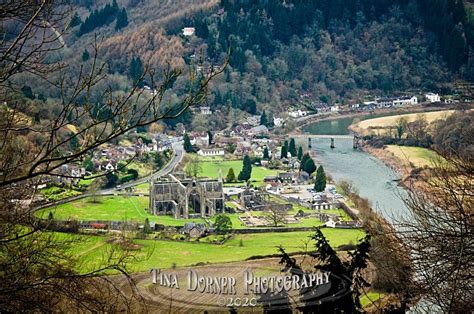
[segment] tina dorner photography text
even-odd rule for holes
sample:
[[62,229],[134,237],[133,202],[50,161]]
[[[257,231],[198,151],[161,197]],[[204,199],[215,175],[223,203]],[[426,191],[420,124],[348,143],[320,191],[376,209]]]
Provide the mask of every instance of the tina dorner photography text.
[[[278,293],[284,291],[297,290],[306,288],[310,288],[329,283],[329,279],[330,273],[321,271],[317,272],[296,274],[288,274],[265,276],[257,276],[250,270],[245,270],[242,275],[243,293],[248,294]],[[239,279],[231,276],[207,276],[201,275],[196,271],[191,269],[187,272],[185,284],[188,291],[195,291],[199,293],[233,295],[237,294],[236,287]],[[180,289],[183,282],[176,273],[166,273],[162,272],[158,269],[151,269],[152,283],[166,287]]]

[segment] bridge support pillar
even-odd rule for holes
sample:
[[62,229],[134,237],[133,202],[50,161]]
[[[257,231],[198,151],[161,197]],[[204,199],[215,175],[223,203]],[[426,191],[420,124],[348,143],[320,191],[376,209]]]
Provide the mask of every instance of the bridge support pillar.
[[331,143],[330,147],[331,149],[335,148],[334,142],[334,138],[331,138]]
[[308,148],[311,149],[312,147],[311,137],[308,137]]

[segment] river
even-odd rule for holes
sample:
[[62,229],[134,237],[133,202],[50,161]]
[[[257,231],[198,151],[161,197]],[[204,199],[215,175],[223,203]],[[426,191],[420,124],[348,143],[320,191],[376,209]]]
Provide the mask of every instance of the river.
[[[312,139],[312,149],[316,154],[316,160],[318,164],[322,164],[326,172],[330,174],[336,182],[342,180],[352,181],[359,191],[360,195],[369,199],[373,209],[379,213],[391,223],[395,225],[401,216],[405,216],[409,211],[402,200],[406,195],[406,191],[402,188],[398,186],[399,175],[376,158],[367,153],[358,150],[354,150],[352,146],[352,140],[348,139],[335,139],[335,149],[330,149],[330,139]],[[304,131],[311,134],[323,134],[338,135],[349,134],[348,127],[355,118],[351,117],[332,120],[320,121],[305,128]],[[357,119],[371,118],[376,116],[366,116]],[[307,143],[301,143],[307,147]]]

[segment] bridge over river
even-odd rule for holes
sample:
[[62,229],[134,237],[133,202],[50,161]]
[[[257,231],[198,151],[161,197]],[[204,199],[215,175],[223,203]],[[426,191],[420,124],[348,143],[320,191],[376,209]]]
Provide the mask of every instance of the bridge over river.
[[291,138],[307,140],[308,144],[308,147],[311,148],[312,146],[312,139],[330,139],[331,141],[330,147],[333,148],[335,147],[335,140],[340,139],[348,139],[353,141],[353,147],[354,149],[358,147],[359,143],[359,137],[354,135],[349,134],[345,135],[324,135],[318,134],[320,135],[306,134],[298,134],[296,135],[292,135],[290,136]]
[[302,139],[313,138],[324,138],[343,139],[353,139],[357,136],[351,135],[319,135],[303,134],[300,134],[296,135],[292,135],[289,137],[297,139],[298,138]]

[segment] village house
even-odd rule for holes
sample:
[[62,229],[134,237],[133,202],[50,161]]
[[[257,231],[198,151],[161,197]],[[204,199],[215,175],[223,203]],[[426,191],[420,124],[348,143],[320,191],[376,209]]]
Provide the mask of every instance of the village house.
[[78,165],[68,164],[63,164],[65,165],[61,165],[57,171],[57,182],[71,184],[76,184],[79,182],[80,178],[86,175],[86,171],[85,168],[77,166]]
[[208,228],[203,224],[190,223],[186,223],[181,230],[182,233],[189,236],[191,238],[197,239],[205,235],[209,232]]
[[[416,105],[418,104],[418,100],[416,96],[406,96],[402,97],[389,97],[377,98],[375,102],[378,108],[382,108],[399,107],[407,105]],[[369,104],[373,104],[373,102],[366,102],[369,106]]]
[[269,132],[268,129],[265,125],[261,125],[253,127],[246,133],[250,136],[266,135]]
[[214,138],[214,142],[216,146],[225,146],[229,144],[236,144],[239,142],[245,141],[246,140],[242,137],[234,136],[226,136],[216,135]]
[[194,35],[195,31],[195,28],[193,27],[184,27],[182,30],[183,37],[184,36],[188,37]]
[[200,108],[199,106],[200,112],[201,114],[206,115],[210,115],[212,114],[211,110],[209,106],[201,106]]
[[425,93],[425,98],[426,98],[428,102],[433,103],[440,102],[441,100],[440,96],[437,93],[435,94],[431,92],[426,94]]
[[198,155],[206,157],[207,156],[224,156],[225,154],[225,153],[224,149],[220,148],[210,148],[208,149],[200,149],[197,153]]
[[245,141],[240,141],[242,142],[237,143],[237,145],[236,149],[234,153],[237,155],[241,155],[242,156],[250,153],[251,151],[251,145],[249,142]]
[[360,228],[362,227],[361,223],[360,223],[356,221],[346,221],[331,219],[329,219],[325,224],[326,227],[344,229],[355,229]]
[[296,111],[291,111],[288,113],[290,117],[296,118],[300,117],[307,116],[308,112],[307,111],[303,111],[299,109]]
[[191,144],[196,146],[203,147],[207,147],[209,144],[209,134],[206,132],[198,132],[194,131],[196,132],[192,132],[190,136],[189,135]]
[[276,127],[280,127],[284,125],[285,121],[283,118],[280,118],[274,117],[273,122],[274,122],[274,126]]
[[108,161],[103,161],[101,164],[100,162],[99,169],[97,170],[102,171],[112,172],[116,170],[117,170],[118,165],[116,161],[114,160],[110,160]]
[[334,203],[324,199],[317,199],[319,200],[315,200],[311,205],[311,209],[316,210],[326,210],[333,209],[334,207]]
[[252,116],[251,116],[246,119],[246,122],[251,126],[256,126],[260,125],[260,116],[256,115]]

